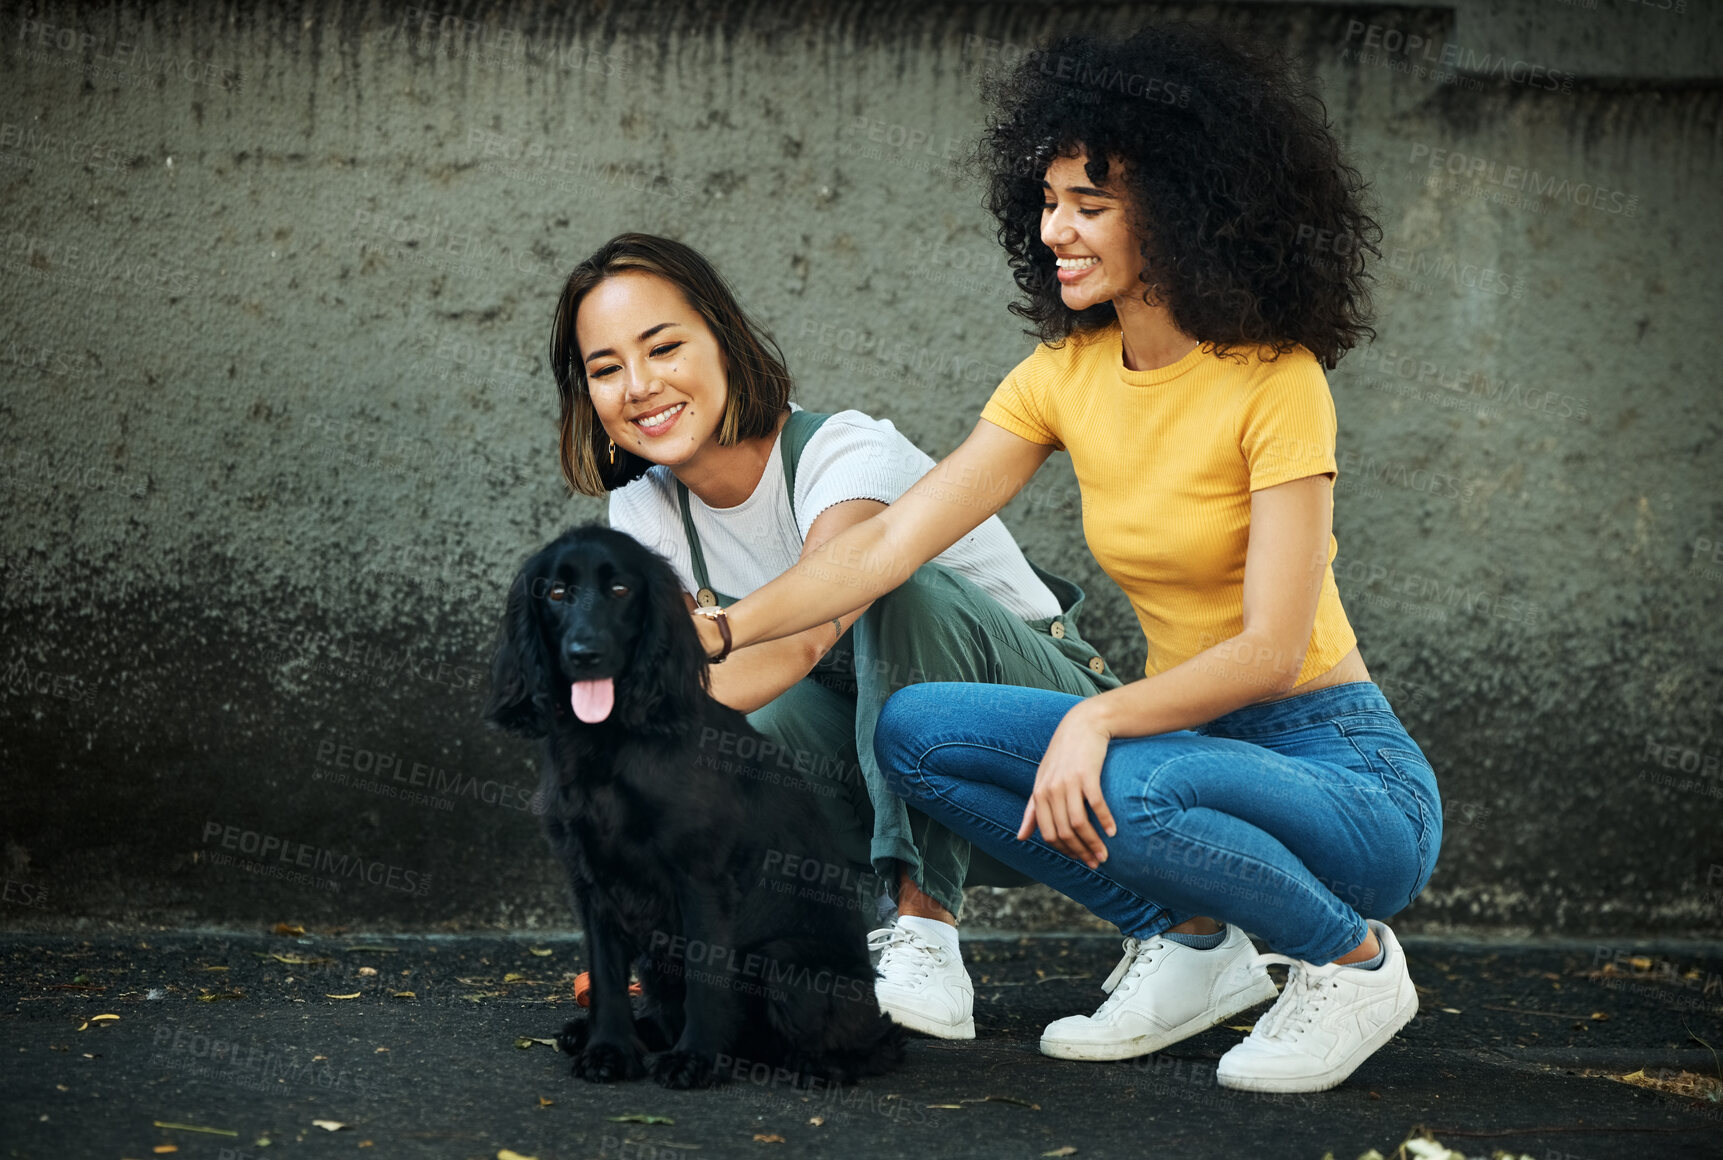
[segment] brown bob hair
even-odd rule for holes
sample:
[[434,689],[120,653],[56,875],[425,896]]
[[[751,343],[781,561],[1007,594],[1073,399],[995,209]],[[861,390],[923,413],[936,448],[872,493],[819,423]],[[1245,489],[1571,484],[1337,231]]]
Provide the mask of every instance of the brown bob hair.
[[728,371],[727,403],[717,434],[720,446],[774,434],[778,417],[788,408],[792,382],[780,348],[767,332],[742,310],[728,285],[704,256],[684,243],[656,235],[630,232],[613,237],[575,267],[563,288],[554,316],[550,346],[550,363],[560,397],[559,456],[563,477],[573,491],[597,497],[639,478],[654,464],[618,446],[615,464],[609,463],[609,439],[596,415],[576,337],[576,316],[584,296],[608,278],[632,269],[654,274],[671,282],[715,334]]

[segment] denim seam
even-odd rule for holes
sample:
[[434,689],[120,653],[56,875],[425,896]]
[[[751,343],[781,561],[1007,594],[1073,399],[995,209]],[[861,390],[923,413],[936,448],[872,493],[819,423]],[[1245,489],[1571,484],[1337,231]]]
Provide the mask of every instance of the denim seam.
[[1370,755],[1358,742],[1342,722],[1336,720],[1335,724],[1340,734],[1358,755],[1364,767],[1363,771],[1374,777],[1378,783],[1375,787],[1353,785],[1354,792],[1367,793],[1379,793],[1387,795],[1387,787],[1384,775]]
[[[938,750],[949,747],[966,746],[986,750],[1022,761],[1032,760],[1024,755],[979,742],[952,742],[937,743],[927,747],[918,759],[912,776],[926,795],[939,799],[948,807],[967,816],[980,825],[1014,838],[1016,832],[952,799],[940,791],[935,782],[926,775],[924,767],[928,757]],[[1027,842],[1030,847],[1061,863],[1067,864],[1101,884],[1129,895],[1156,912],[1157,917],[1150,925],[1170,916],[1167,908],[1138,894],[1109,877],[1058,851],[1040,839],[1032,836]],[[1127,936],[1141,938],[1152,937],[1167,928],[1163,926],[1159,929],[1134,932],[1126,931]]]
[[[1362,713],[1391,716],[1398,719],[1374,682],[1348,682],[1280,699],[1251,705],[1216,718],[1210,725],[1224,723],[1229,718],[1242,716],[1249,719],[1287,717],[1271,728],[1263,729],[1246,727],[1242,734],[1224,730],[1223,735],[1247,741],[1250,735],[1270,735],[1290,729],[1331,721]],[[1351,706],[1319,711],[1314,707],[1329,701],[1354,702]],[[1353,687],[1368,685],[1374,693]]]
[[1304,717],[1274,724],[1215,729],[1225,721],[1224,717],[1205,723],[1205,728],[1214,729],[1217,735],[1237,740],[1254,741],[1260,738],[1273,738],[1300,731],[1329,725],[1345,733],[1350,721],[1361,716],[1373,717],[1376,723],[1387,724],[1403,729],[1403,725],[1396,719],[1382,713],[1353,711],[1334,715],[1311,718]]
[[[1408,791],[1418,811],[1416,844],[1419,851],[1420,871],[1405,905],[1409,905],[1427,885],[1435,867],[1435,860],[1431,855],[1432,830],[1430,812],[1426,806],[1423,795],[1418,792],[1411,779],[1396,765],[1396,756],[1403,754],[1407,757],[1418,758],[1414,752],[1391,747],[1383,747],[1378,750],[1379,756]],[[1419,758],[1427,765],[1427,760]],[[1427,861],[1428,869],[1423,868]],[[1408,816],[1408,823],[1413,820]]]
[[[1420,838],[1421,844],[1428,831],[1429,813],[1421,793],[1413,778],[1409,777],[1400,767],[1402,757],[1423,761],[1415,752],[1391,746],[1377,748],[1377,755],[1412,801],[1417,810],[1417,822],[1425,832]],[[1415,820],[1408,814],[1408,822]]]

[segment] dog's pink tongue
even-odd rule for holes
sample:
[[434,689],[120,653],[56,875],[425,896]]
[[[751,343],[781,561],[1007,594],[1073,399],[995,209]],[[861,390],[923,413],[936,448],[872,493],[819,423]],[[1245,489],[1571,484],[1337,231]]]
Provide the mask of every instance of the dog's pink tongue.
[[613,708],[614,696],[613,680],[609,678],[595,680],[577,681],[572,683],[571,704],[575,715],[584,723],[597,723],[606,719]]

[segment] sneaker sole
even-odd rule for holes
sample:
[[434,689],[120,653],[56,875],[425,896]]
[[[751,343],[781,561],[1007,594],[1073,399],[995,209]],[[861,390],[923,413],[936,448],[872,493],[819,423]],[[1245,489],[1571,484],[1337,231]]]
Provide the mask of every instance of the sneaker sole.
[[1343,1082],[1396,1035],[1415,1017],[1420,1007],[1414,991],[1409,1007],[1365,1041],[1366,1047],[1349,1065],[1344,1064],[1310,1076],[1254,1075],[1231,1075],[1224,1071],[1225,1058],[1217,1068],[1216,1079],[1219,1086],[1229,1089],[1267,1093],[1303,1093],[1329,1090]]
[[1218,1024],[1235,1014],[1276,998],[1279,992],[1272,979],[1264,973],[1251,987],[1223,999],[1219,1013],[1205,1012],[1179,1026],[1157,1034],[1149,1034],[1113,1043],[1096,1043],[1040,1039],[1040,1050],[1043,1055],[1060,1059],[1091,1062],[1127,1059],[1153,1053]]
[[937,1038],[953,1040],[971,1040],[975,1038],[975,1024],[972,1016],[957,1024],[943,1023],[914,1013],[897,1010],[882,1003],[879,1009],[902,1027]]

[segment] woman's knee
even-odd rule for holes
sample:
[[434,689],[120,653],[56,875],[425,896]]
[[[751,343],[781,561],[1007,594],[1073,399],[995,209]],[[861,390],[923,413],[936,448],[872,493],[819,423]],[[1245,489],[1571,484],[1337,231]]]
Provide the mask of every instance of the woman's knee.
[[781,698],[745,715],[749,726],[786,751],[797,751],[806,749],[811,741],[817,740],[807,732],[804,720],[794,711],[794,703],[786,698]]
[[[895,589],[876,599],[865,615],[868,636],[874,643],[876,677],[885,677],[895,687],[932,681],[958,681],[978,679],[967,671],[945,671],[941,660],[949,655],[968,653],[977,640],[994,634],[994,627],[985,622],[976,606],[974,593],[966,592],[960,578],[935,565],[925,565]],[[905,662],[887,673],[883,662],[888,658]]]
[[870,614],[878,614],[881,619],[896,617],[924,618],[938,613],[945,609],[952,599],[950,582],[938,565],[923,565],[895,588],[876,599],[870,608]]
[[1117,800],[1147,825],[1162,829],[1180,813],[1197,805],[1205,779],[1217,756],[1178,743],[1195,734],[1167,734],[1148,738],[1131,739],[1121,752],[1116,753],[1103,770],[1102,785],[1104,795],[1118,794]]
[[889,696],[881,710],[874,731],[875,754],[880,768],[891,791],[907,800],[915,800],[925,794],[924,761],[933,744],[929,739],[930,732],[937,727],[942,714],[940,700],[932,685],[910,685]]
[[842,704],[832,692],[811,678],[804,678],[764,705],[746,714],[746,719],[753,728],[784,744],[822,748],[832,745],[840,746],[854,733],[854,707]]

